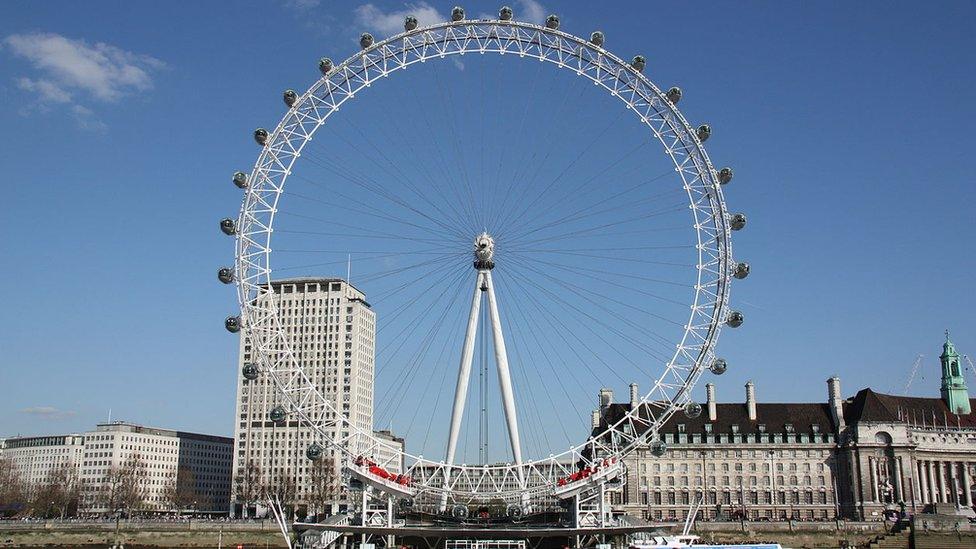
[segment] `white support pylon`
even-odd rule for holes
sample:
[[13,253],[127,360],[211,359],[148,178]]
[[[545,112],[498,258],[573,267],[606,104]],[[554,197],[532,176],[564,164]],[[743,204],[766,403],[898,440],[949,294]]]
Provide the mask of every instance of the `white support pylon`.
[[[475,239],[475,267],[478,273],[470,310],[460,363],[451,420],[448,444],[445,463],[449,466],[454,464],[457,442],[463,417],[468,388],[481,303],[482,295],[487,292],[493,338],[494,352],[507,427],[514,459],[521,477],[522,458],[514,396],[503,333],[491,275],[494,241],[487,233],[483,233]],[[446,470],[445,471],[445,485],[450,481]],[[442,501],[442,508],[446,505],[446,501]]]

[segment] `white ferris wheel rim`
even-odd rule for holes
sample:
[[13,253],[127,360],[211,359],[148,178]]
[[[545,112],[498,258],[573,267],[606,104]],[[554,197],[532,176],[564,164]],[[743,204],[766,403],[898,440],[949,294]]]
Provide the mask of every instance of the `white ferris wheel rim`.
[[[514,20],[461,20],[415,28],[364,48],[327,72],[299,97],[268,137],[252,170],[236,226],[235,278],[241,310],[241,337],[248,337],[262,373],[270,376],[292,412],[317,432],[322,442],[350,456],[369,455],[388,444],[352,424],[315,386],[297,361],[277,313],[277,299],[272,291],[271,244],[275,214],[286,180],[303,149],[315,133],[342,104],[379,79],[415,63],[469,53],[493,53],[533,58],[570,70],[600,86],[625,103],[650,130],[672,160],[687,192],[697,235],[697,280],[689,319],[672,359],[640,403],[597,435],[558,454],[523,462],[519,471],[515,464],[491,465],[448,464],[405,452],[390,451],[390,462],[402,459],[421,491],[465,497],[507,497],[545,493],[553,487],[555,478],[575,471],[577,463],[590,463],[608,456],[622,457],[646,441],[678,410],[691,400],[691,390],[707,365],[716,359],[714,348],[729,310],[730,280],[733,266],[729,217],[718,176],[697,134],[677,108],[653,82],[632,66],[610,52],[582,38],[552,28]],[[330,410],[338,420],[328,422],[312,420],[313,410]],[[324,428],[343,425],[349,436],[333,438]],[[498,479],[517,479],[518,490],[507,488]]]

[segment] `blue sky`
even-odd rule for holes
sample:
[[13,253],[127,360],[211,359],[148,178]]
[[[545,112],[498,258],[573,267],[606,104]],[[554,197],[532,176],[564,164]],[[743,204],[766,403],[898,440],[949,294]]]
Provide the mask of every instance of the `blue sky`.
[[[236,307],[233,292],[215,281],[215,267],[232,262],[232,242],[218,232],[215,220],[237,212],[240,194],[229,182],[232,171],[250,168],[258,151],[250,135],[255,126],[273,127],[284,110],[279,95],[284,88],[306,89],[317,77],[316,60],[324,54],[339,59],[355,52],[363,29],[383,37],[401,24],[402,12],[418,13],[422,23],[447,14],[452,4],[302,1],[196,5],[135,3],[7,2],[0,5],[0,116],[7,138],[0,149],[5,205],[0,223],[8,290],[0,322],[0,434],[81,431],[109,416],[174,428],[229,434],[232,430],[237,341],[221,328],[221,319]],[[960,352],[976,355],[973,236],[976,223],[971,159],[975,57],[967,24],[976,14],[972,4],[713,3],[689,5],[626,3],[595,11],[585,3],[514,4],[518,18],[559,12],[563,29],[582,36],[599,27],[607,36],[607,47],[622,56],[647,55],[649,77],[660,85],[683,87],[682,111],[693,121],[708,121],[715,132],[707,145],[714,162],[735,167],[736,178],[726,191],[731,208],[749,213],[750,226],[735,237],[736,256],[753,264],[753,274],[734,288],[733,301],[747,315],[744,327],[724,333],[719,347],[731,370],[716,381],[720,400],[742,400],[745,380],[754,379],[762,401],[822,401],[827,376],[840,374],[845,395],[864,387],[902,392],[917,354],[926,355],[911,394],[936,395],[942,330],[949,328]],[[501,114],[538,80],[546,92],[525,105],[543,120],[561,121],[548,101],[562,97],[562,76],[534,76],[535,67],[513,69],[509,87],[498,83],[509,67],[468,60],[437,75],[457,82],[452,99],[467,122],[502,134],[519,117],[480,120],[477,105],[491,99]],[[421,70],[349,109],[349,116],[336,124],[337,138],[352,141],[362,127],[378,142],[389,135],[388,119],[411,88],[423,95],[398,128],[426,132],[418,118],[426,112],[435,133],[452,127],[425,74]],[[593,110],[573,111],[572,127],[601,128],[612,107],[594,98]],[[627,148],[635,137],[623,124],[599,145],[608,152]],[[416,154],[432,158],[442,139],[418,144]],[[468,13],[494,12],[496,4],[467,3]],[[323,140],[323,155],[347,153]],[[589,91],[568,99],[589,106]],[[526,392],[541,401],[542,384]],[[362,168],[381,178],[386,167]]]

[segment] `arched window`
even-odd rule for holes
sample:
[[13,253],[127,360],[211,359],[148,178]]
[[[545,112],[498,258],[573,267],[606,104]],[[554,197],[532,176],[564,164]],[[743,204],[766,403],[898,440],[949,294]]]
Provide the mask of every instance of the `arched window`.
[[889,445],[892,443],[892,439],[891,435],[884,431],[880,431],[875,434],[875,442],[881,444]]

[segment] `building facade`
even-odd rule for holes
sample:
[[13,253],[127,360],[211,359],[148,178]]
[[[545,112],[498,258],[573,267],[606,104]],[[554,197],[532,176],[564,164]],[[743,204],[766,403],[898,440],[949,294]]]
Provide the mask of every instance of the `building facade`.
[[[280,321],[289,339],[289,346],[311,380],[340,413],[359,429],[368,432],[373,429],[376,317],[364,293],[340,278],[296,278],[271,282],[279,300]],[[312,478],[315,467],[305,456],[306,449],[318,438],[287,406],[270,377],[261,375],[251,381],[243,375],[245,366],[256,362],[250,342],[241,338],[235,428],[236,449],[234,463],[235,486],[233,512],[242,515],[248,506],[253,506],[261,489],[289,486],[296,493],[290,499],[308,512],[322,512],[320,499],[314,492],[318,483]],[[279,424],[270,420],[270,412],[278,406],[286,408],[287,419]],[[389,433],[377,437],[402,449],[403,441]],[[327,456],[332,458],[338,478],[343,462],[328,449]],[[349,435],[337,425],[329,435],[335,438]],[[337,418],[328,416],[333,412],[323,412],[326,423]]]
[[29,486],[36,486],[45,482],[62,468],[69,468],[76,475],[81,462],[84,448],[84,436],[79,434],[58,435],[27,437],[14,437],[8,438],[0,444],[2,457],[10,460],[22,481]]
[[85,433],[79,472],[81,492],[80,508],[82,512],[101,513],[113,511],[112,507],[122,507],[125,499],[115,493],[123,486],[136,484],[140,493],[139,511],[173,511],[175,483],[181,479],[190,485],[179,487],[185,493],[180,510],[190,509],[194,511],[213,513],[226,512],[230,500],[233,439],[223,437],[148,427],[125,422],[98,424],[95,430]]
[[[925,398],[884,395],[865,388],[847,400],[842,398],[839,378],[827,379],[827,397],[823,403],[758,403],[754,383],[747,383],[743,403],[717,403],[714,384],[706,384],[707,399],[700,416],[691,419],[679,411],[657,433],[668,449],[664,456],[656,457],[645,447],[626,457],[627,475],[623,490],[610,495],[616,510],[652,520],[682,520],[694,502],[704,498],[700,519],[788,520],[879,519],[888,511],[922,512],[929,504],[942,503],[970,513],[976,494],[976,418],[958,364],[958,354],[947,338],[942,355],[942,398]],[[601,390],[591,426],[595,435],[632,409],[639,400],[637,387],[632,384],[630,403],[614,403],[610,389]]]

